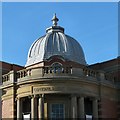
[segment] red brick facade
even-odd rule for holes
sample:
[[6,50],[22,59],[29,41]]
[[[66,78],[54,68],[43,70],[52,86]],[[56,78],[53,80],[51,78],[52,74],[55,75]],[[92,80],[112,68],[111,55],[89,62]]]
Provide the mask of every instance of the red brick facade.
[[114,59],[104,62],[91,65],[88,67],[95,69],[96,70],[100,70],[104,71],[106,75],[106,79],[114,79],[115,82],[120,82],[120,71],[118,67],[119,67],[120,61],[120,57],[119,57],[115,59]]
[[[1,107],[2,104],[2,109],[0,108],[0,119],[1,117],[1,113],[3,117],[4,116],[6,118],[13,118],[14,114],[14,107],[13,109],[14,105],[13,98],[10,99],[9,99],[2,101],[1,105],[0,103],[0,107]],[[19,65],[7,63],[5,62],[1,62],[0,60],[0,68],[2,69],[1,73],[2,75],[7,73],[11,71],[12,70],[17,71],[23,69],[24,67]],[[0,80],[0,84],[2,81],[3,80]],[[1,96],[1,92],[0,94]]]
[[2,68],[2,74],[5,74],[12,70],[17,71],[23,69],[24,67],[19,65],[7,63],[8,62],[1,62],[0,60],[0,68]]
[[10,98],[10,99],[3,100],[2,103],[2,118],[14,118],[14,98]]
[[[100,70],[104,71],[105,75],[105,79],[108,80],[112,80],[116,85],[120,85],[120,71],[119,67],[120,63],[120,57],[117,58],[112,60],[110,60],[102,63],[98,63],[93,65],[88,66],[91,67],[91,68],[96,70]],[[102,110],[100,112],[101,117],[104,118],[113,118],[115,117],[120,118],[120,90],[119,88],[115,91],[117,91],[117,95],[116,96],[118,99],[118,101],[113,100],[111,99],[103,98],[101,101],[100,106]]]
[[111,100],[108,98],[102,98],[100,102],[100,112],[99,110],[100,113],[99,114],[101,118],[117,118],[117,102],[115,100]]

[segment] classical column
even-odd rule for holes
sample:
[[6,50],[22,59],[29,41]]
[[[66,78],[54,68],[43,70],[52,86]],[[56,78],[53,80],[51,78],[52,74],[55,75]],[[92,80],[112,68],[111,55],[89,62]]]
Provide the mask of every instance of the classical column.
[[22,117],[22,110],[21,99],[19,98],[17,98],[17,119],[23,118]]
[[71,117],[73,118],[77,118],[77,97],[75,96],[71,96]]
[[39,104],[38,108],[40,109],[38,109],[39,115],[39,119],[43,119],[44,117],[44,95],[42,95],[44,94],[40,95],[39,100]]
[[93,118],[98,118],[98,103],[97,99],[93,99]]
[[79,118],[83,118],[81,119],[85,118],[85,114],[84,105],[84,97],[80,97],[78,100],[79,106]]
[[31,96],[31,117],[32,119],[37,118],[37,100],[36,96]]

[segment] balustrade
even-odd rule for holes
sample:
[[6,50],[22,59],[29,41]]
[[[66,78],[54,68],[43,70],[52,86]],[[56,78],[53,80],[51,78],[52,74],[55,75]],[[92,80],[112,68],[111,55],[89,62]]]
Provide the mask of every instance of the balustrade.
[[31,76],[31,69],[26,70],[28,69],[24,69],[17,72],[17,78],[22,78],[27,76]]
[[44,67],[43,70],[44,75],[45,74],[58,73],[63,73],[72,74],[72,67],[62,67],[58,68],[54,67],[55,68],[51,67]]
[[111,74],[110,73],[106,73],[105,76],[105,80],[113,82],[115,82],[116,78],[117,77],[115,77]]
[[86,76],[96,77],[98,73],[98,72],[88,68],[84,68],[83,70],[83,74]]
[[[75,67],[73,70],[72,67],[67,67],[63,66],[59,67],[53,66],[55,67],[51,66],[46,66],[46,67],[30,69],[24,69],[16,72],[16,74],[9,72],[8,74],[2,75],[2,84],[3,82],[12,81],[10,82],[14,81],[14,77],[12,78],[11,79],[11,75],[16,76],[16,78],[21,78],[19,79],[29,76],[34,76],[35,72],[36,73],[40,75],[41,74],[41,77],[45,76],[43,75],[52,74],[58,74],[56,75],[61,74],[73,74],[74,77],[74,73]],[[113,79],[110,75],[100,72],[101,71],[96,71],[92,69],[88,68],[81,68],[82,72],[79,74],[82,75],[88,77],[90,77],[99,78],[103,80],[112,81],[114,82],[114,77]],[[42,70],[39,71],[39,69],[40,69]],[[37,72],[34,71],[38,70]],[[79,72],[77,73],[78,75],[79,73]],[[38,72],[42,72],[40,73]]]
[[2,83],[10,80],[10,74],[9,73],[4,75],[2,77]]
[[15,78],[14,73],[15,75],[14,71],[10,71],[9,73],[2,75],[2,83],[6,83],[4,84],[9,83],[13,83],[15,81],[14,76]]
[[[53,74],[54,73],[54,74],[59,74],[59,73],[67,73],[67,74],[72,74],[72,67],[60,67],[59,69],[58,67],[43,67],[43,68],[39,68],[39,69],[42,69],[42,73],[44,77],[45,74]],[[17,72],[17,78],[22,78],[27,76],[32,76],[32,69],[24,69]],[[37,70],[38,68],[36,68]],[[35,68],[34,68],[35,69]]]

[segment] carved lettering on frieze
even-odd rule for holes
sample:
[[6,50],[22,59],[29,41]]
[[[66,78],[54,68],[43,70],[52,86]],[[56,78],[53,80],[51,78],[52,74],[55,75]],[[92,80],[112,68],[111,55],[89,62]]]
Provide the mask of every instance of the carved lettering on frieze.
[[36,87],[38,88],[33,88],[33,92],[34,92],[37,93],[35,92],[47,91],[54,91],[54,87]]

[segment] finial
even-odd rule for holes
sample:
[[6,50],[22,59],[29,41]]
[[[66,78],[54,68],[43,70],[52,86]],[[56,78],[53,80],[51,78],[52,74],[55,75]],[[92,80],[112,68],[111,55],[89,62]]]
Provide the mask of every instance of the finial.
[[52,19],[53,23],[53,26],[57,26],[57,22],[60,20],[56,17],[56,13],[55,13]]

